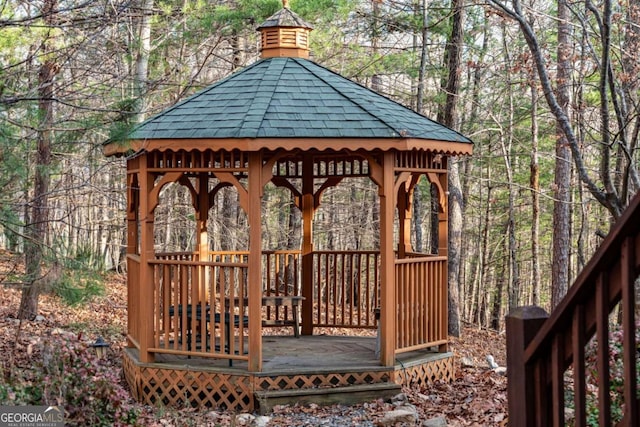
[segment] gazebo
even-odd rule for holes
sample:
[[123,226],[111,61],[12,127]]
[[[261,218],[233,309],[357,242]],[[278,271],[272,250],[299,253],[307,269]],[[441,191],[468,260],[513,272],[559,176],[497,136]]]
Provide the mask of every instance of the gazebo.
[[[192,405],[246,410],[265,409],[285,396],[343,395],[368,397],[397,389],[401,384],[453,378],[453,356],[447,348],[447,158],[472,153],[472,142],[464,136],[309,60],[309,33],[312,27],[289,9],[286,5],[260,27],[262,59],[140,124],[125,143],[108,142],[103,150],[107,156],[127,155],[128,293],[128,325],[124,364],[125,375],[136,398],[150,404]],[[367,177],[379,188],[379,251],[321,252],[314,250],[313,219],[324,191],[352,177]],[[154,216],[163,188],[169,183],[182,185],[189,191],[195,217],[196,245],[192,252],[170,253],[154,246]],[[266,183],[289,189],[303,220],[301,248],[294,251],[264,251],[262,247],[261,202]],[[245,251],[212,251],[207,230],[210,208],[221,188],[230,186],[237,190],[239,203],[248,218],[249,244]],[[433,255],[412,252],[410,230],[413,189],[423,176],[438,188],[439,252]],[[372,337],[313,335],[318,327],[371,329]],[[265,326],[293,327],[293,335],[265,336]],[[282,266],[295,271],[293,275],[282,275]]]

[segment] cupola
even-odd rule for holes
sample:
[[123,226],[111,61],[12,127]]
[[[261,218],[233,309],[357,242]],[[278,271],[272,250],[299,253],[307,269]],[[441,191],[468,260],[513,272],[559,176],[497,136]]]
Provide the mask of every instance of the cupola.
[[289,9],[288,0],[283,0],[283,8],[270,17],[261,25],[257,28],[261,33],[261,58],[282,57],[286,57],[309,58],[309,33],[313,29],[311,25]]

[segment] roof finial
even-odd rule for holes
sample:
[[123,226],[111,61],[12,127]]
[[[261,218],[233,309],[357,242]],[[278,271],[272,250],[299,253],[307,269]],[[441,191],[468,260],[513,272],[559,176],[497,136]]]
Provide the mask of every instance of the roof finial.
[[283,7],[285,8],[289,8],[289,0],[283,0],[282,3],[283,3]]

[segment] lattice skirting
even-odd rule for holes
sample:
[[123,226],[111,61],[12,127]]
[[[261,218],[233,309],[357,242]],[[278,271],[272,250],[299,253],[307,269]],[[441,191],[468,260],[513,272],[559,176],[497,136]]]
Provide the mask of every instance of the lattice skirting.
[[366,384],[382,383],[391,381],[402,385],[427,384],[437,380],[452,381],[454,377],[453,354],[445,353],[392,368],[357,372],[324,372],[292,374],[248,373],[240,373],[236,370],[223,372],[200,369],[196,366],[169,367],[165,364],[143,364],[138,361],[133,351],[128,349],[124,351],[123,364],[124,374],[135,399],[147,404],[179,407],[220,408],[239,411],[253,411],[255,407],[254,391],[288,390],[322,388],[335,388]]
[[428,360],[421,361],[408,364],[396,368],[394,375],[394,381],[398,384],[408,386],[416,384],[421,385],[425,385],[437,381],[450,382],[454,380],[455,374],[454,358],[452,353],[442,353],[439,357]]
[[342,387],[352,385],[357,385],[379,383],[391,381],[391,371],[383,371],[347,372],[317,373],[304,373],[296,375],[276,375],[260,374],[256,376],[256,386],[255,390],[261,391],[306,389],[311,388],[327,388]]
[[195,367],[166,367],[159,364],[155,366],[151,364],[139,364],[129,352],[125,350],[123,363],[125,376],[132,390],[133,397],[137,400],[150,405],[180,407],[216,408],[245,411],[250,411],[254,410],[253,385],[253,377],[248,374],[214,372],[206,370],[199,370]]

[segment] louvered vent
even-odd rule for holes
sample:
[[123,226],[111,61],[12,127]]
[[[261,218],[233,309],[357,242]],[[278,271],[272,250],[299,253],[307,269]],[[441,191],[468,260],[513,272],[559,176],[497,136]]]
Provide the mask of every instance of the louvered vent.
[[301,28],[286,28],[275,27],[262,30],[262,57],[282,56],[301,57],[308,58],[309,54],[309,30]]
[[288,2],[283,2],[284,8],[279,11],[267,19],[258,29],[261,33],[262,58],[277,57],[290,57],[309,58],[309,34],[313,27],[288,8]]

